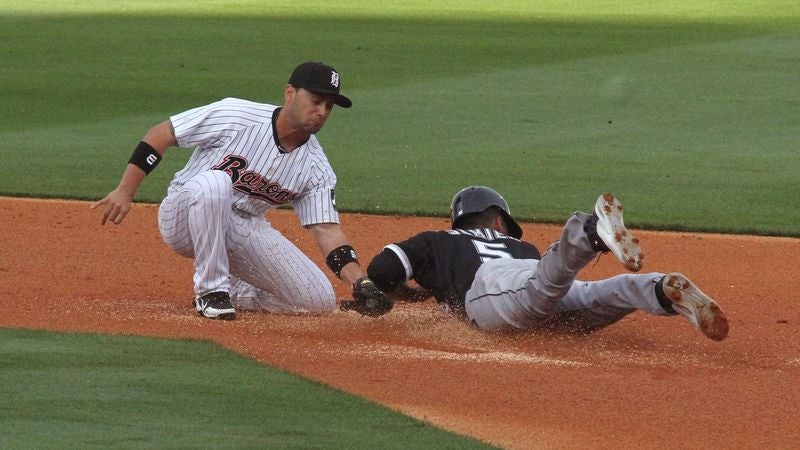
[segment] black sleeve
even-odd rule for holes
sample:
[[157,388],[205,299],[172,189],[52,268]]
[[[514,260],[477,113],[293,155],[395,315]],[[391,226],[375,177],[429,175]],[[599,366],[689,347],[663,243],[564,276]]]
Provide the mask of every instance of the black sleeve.
[[537,247],[534,245],[528,242],[524,241],[522,241],[526,248],[526,258],[541,260],[541,255]]
[[385,292],[393,292],[398,286],[406,281],[406,272],[400,259],[393,251],[384,248],[383,251],[370,261],[367,271],[367,275],[375,284],[380,289]]

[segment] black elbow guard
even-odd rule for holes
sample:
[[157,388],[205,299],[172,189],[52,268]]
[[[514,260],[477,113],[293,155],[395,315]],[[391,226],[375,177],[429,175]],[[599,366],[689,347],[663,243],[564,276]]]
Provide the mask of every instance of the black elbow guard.
[[406,276],[405,269],[397,256],[391,251],[384,250],[372,260],[367,269],[367,274],[369,278],[378,288],[384,292],[393,292],[402,283],[406,281]]

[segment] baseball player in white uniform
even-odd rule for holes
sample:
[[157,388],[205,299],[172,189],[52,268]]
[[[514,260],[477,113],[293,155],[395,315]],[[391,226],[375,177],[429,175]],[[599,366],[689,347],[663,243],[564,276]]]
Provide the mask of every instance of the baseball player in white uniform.
[[135,194],[144,178],[158,163],[169,147],[195,148],[187,165],[176,174],[159,209],[158,222],[164,242],[179,254],[194,259],[194,305],[198,313],[209,318],[234,319],[236,309],[261,310],[284,313],[321,313],[333,310],[336,305],[333,287],[321,269],[270,224],[264,213],[281,205],[292,203],[302,226],[310,230],[330,269],[351,286],[364,276],[355,252],[340,226],[335,201],[336,177],[315,135],[324,125],[335,105],[348,109],[353,103],[340,92],[340,74],[332,67],[316,61],[297,65],[284,89],[284,105],[278,106],[233,98],[228,98],[174,115],[149,130],[133,153],[117,188],[92,206],[103,208],[102,222],[121,223],[131,206]]

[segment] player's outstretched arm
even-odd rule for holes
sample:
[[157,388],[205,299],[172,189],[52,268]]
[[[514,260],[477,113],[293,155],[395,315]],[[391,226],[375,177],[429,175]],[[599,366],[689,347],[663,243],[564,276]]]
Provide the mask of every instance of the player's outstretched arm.
[[178,145],[171,122],[167,120],[155,126],[148,131],[140,142],[130,159],[117,188],[102,199],[92,204],[91,209],[102,207],[101,225],[110,221],[116,224],[120,224],[131,208],[136,192],[147,174],[156,166],[169,146]]
[[334,223],[323,223],[309,226],[321,251],[326,257],[326,264],[338,277],[352,286],[353,300],[340,302],[340,310],[353,310],[363,315],[377,317],[389,312],[393,306],[392,300],[373,283],[370,279],[366,277],[358,261],[355,251],[339,225]]
[[405,266],[396,253],[388,248],[384,248],[381,253],[375,256],[369,264],[367,270],[368,277],[373,280],[377,287],[387,293],[394,301],[411,302],[417,302],[426,300],[432,296],[431,292],[416,284],[412,285],[406,280],[407,275]]

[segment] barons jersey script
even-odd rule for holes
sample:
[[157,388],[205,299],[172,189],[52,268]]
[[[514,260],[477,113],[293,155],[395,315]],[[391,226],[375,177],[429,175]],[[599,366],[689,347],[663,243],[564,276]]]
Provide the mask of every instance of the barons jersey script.
[[292,201],[302,226],[319,223],[339,223],[339,218],[335,206],[335,193],[336,177],[321,146],[314,135],[292,152],[284,152],[279,148],[275,133],[274,119],[279,108],[273,105],[232,98],[226,99],[177,114],[170,118],[179,147],[195,149],[183,170],[177,172],[169,187],[170,194],[199,173],[210,170],[224,171],[231,177],[235,209],[250,214],[259,215]]

